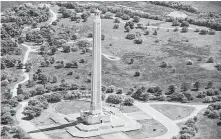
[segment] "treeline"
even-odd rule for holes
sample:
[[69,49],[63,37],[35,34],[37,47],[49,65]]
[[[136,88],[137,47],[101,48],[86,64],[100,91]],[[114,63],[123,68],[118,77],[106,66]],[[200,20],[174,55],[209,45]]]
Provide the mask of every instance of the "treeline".
[[[80,10],[77,9],[81,9],[80,11],[90,11],[92,14],[97,7],[101,12],[102,13],[101,17],[112,18],[112,15],[109,13],[113,13],[117,15],[114,16],[122,18],[124,20],[129,20],[129,19],[134,17],[135,16],[139,16],[140,18],[144,18],[158,20],[164,20],[167,22],[172,22],[175,20],[179,20],[179,22],[186,21],[190,24],[209,27],[216,30],[221,31],[221,23],[212,19],[196,18],[182,18],[176,19],[172,17],[168,17],[164,18],[163,16],[159,15],[152,15],[149,13],[141,11],[131,9],[127,8],[118,7],[114,6],[104,6],[92,3],[88,4],[81,5],[76,2],[57,2],[57,5],[62,6],[68,8],[74,9],[78,11]],[[183,7],[183,9],[188,9],[193,11],[194,8],[189,5],[184,4],[180,2],[164,2],[172,5],[175,7]]]
[[[3,23],[7,23],[14,22],[19,25],[23,25],[25,24],[30,25],[35,22],[37,23],[46,22],[49,18],[50,14],[49,13],[49,8],[45,6],[43,7],[31,6],[26,4],[22,4],[24,5],[16,6],[14,7],[9,10],[4,12],[4,16],[1,17],[1,22]],[[15,14],[12,14],[13,13]]]
[[184,2],[174,1],[150,1],[151,4],[159,5],[169,7],[175,9],[182,10],[194,13],[199,12],[197,8],[192,6],[193,5],[190,5]]

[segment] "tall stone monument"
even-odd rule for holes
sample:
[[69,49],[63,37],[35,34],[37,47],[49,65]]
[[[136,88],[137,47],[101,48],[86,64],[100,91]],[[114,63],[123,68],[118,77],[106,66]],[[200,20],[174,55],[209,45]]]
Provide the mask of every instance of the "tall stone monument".
[[91,124],[99,124],[105,122],[110,122],[111,120],[111,115],[108,113],[103,112],[102,107],[102,97],[101,99],[102,93],[101,89],[102,85],[102,81],[101,74],[102,73],[101,64],[101,23],[100,14],[98,10],[96,10],[95,13],[95,18],[93,22],[93,53],[92,57],[93,55],[92,81],[92,91],[90,109],[87,111],[81,111],[81,119],[83,119],[86,123]]

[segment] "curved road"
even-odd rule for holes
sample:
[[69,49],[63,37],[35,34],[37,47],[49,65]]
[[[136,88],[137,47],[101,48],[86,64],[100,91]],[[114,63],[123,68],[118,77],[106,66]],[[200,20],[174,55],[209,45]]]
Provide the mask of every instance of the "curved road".
[[[190,118],[192,118],[198,114],[201,109],[207,108],[208,105],[197,105],[183,104],[179,103],[165,102],[157,102],[143,103],[136,101],[134,105],[136,106],[141,110],[149,115],[154,119],[163,125],[167,128],[167,133],[163,135],[151,138],[152,139],[170,139],[174,136],[177,136],[180,130],[180,129],[177,124],[177,123],[181,122],[185,122],[186,121]],[[190,115],[182,119],[178,120],[172,120],[167,117],[152,107],[151,108],[150,104],[167,104],[176,105],[185,106],[194,107],[195,109]]]

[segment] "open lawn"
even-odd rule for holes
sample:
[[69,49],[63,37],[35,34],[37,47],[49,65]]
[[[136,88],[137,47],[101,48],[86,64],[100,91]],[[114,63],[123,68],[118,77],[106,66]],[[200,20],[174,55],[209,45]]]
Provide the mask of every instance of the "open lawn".
[[[46,134],[52,139],[81,139],[83,138],[75,137],[71,136],[69,133],[63,130],[61,131],[55,130],[57,131],[47,131]],[[104,139],[102,137],[98,136],[94,137],[86,138],[83,139]]]
[[167,131],[167,129],[162,125],[153,119],[150,119],[146,120],[142,120],[138,121],[142,126],[143,127],[139,130],[131,131],[127,132],[123,132],[131,138],[133,139],[138,138],[136,139],[141,139],[153,137],[159,136],[165,134]]
[[177,120],[182,119],[188,116],[193,112],[195,108],[191,107],[182,106],[167,104],[151,104],[150,106],[152,107],[163,114],[164,115],[166,116],[172,120]]
[[197,116],[198,121],[197,119],[196,125],[198,128],[199,129],[197,135],[196,133],[196,137],[193,139],[220,139],[221,137],[221,127],[219,126],[217,126],[217,124],[219,120],[220,119],[212,119],[206,118],[208,117],[203,115],[203,114],[205,110],[202,110]]
[[80,110],[86,110],[90,108],[90,103],[85,101],[82,101],[74,100],[72,101],[67,101],[59,103],[56,107],[56,111],[60,112],[58,113],[67,114],[80,113]]

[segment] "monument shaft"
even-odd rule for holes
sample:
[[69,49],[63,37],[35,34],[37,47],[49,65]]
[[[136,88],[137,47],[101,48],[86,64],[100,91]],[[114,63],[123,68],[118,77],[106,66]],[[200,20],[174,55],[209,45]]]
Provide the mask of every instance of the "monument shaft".
[[94,30],[93,31],[93,55],[92,53],[93,59],[93,67],[92,72],[93,70],[92,77],[92,90],[91,103],[91,107],[90,109],[93,114],[101,114],[102,112],[102,108],[101,101],[102,103],[101,97],[102,93],[101,89],[102,85],[101,72],[102,72],[101,63],[101,20],[99,14],[100,13],[95,13],[95,19],[93,25]]

